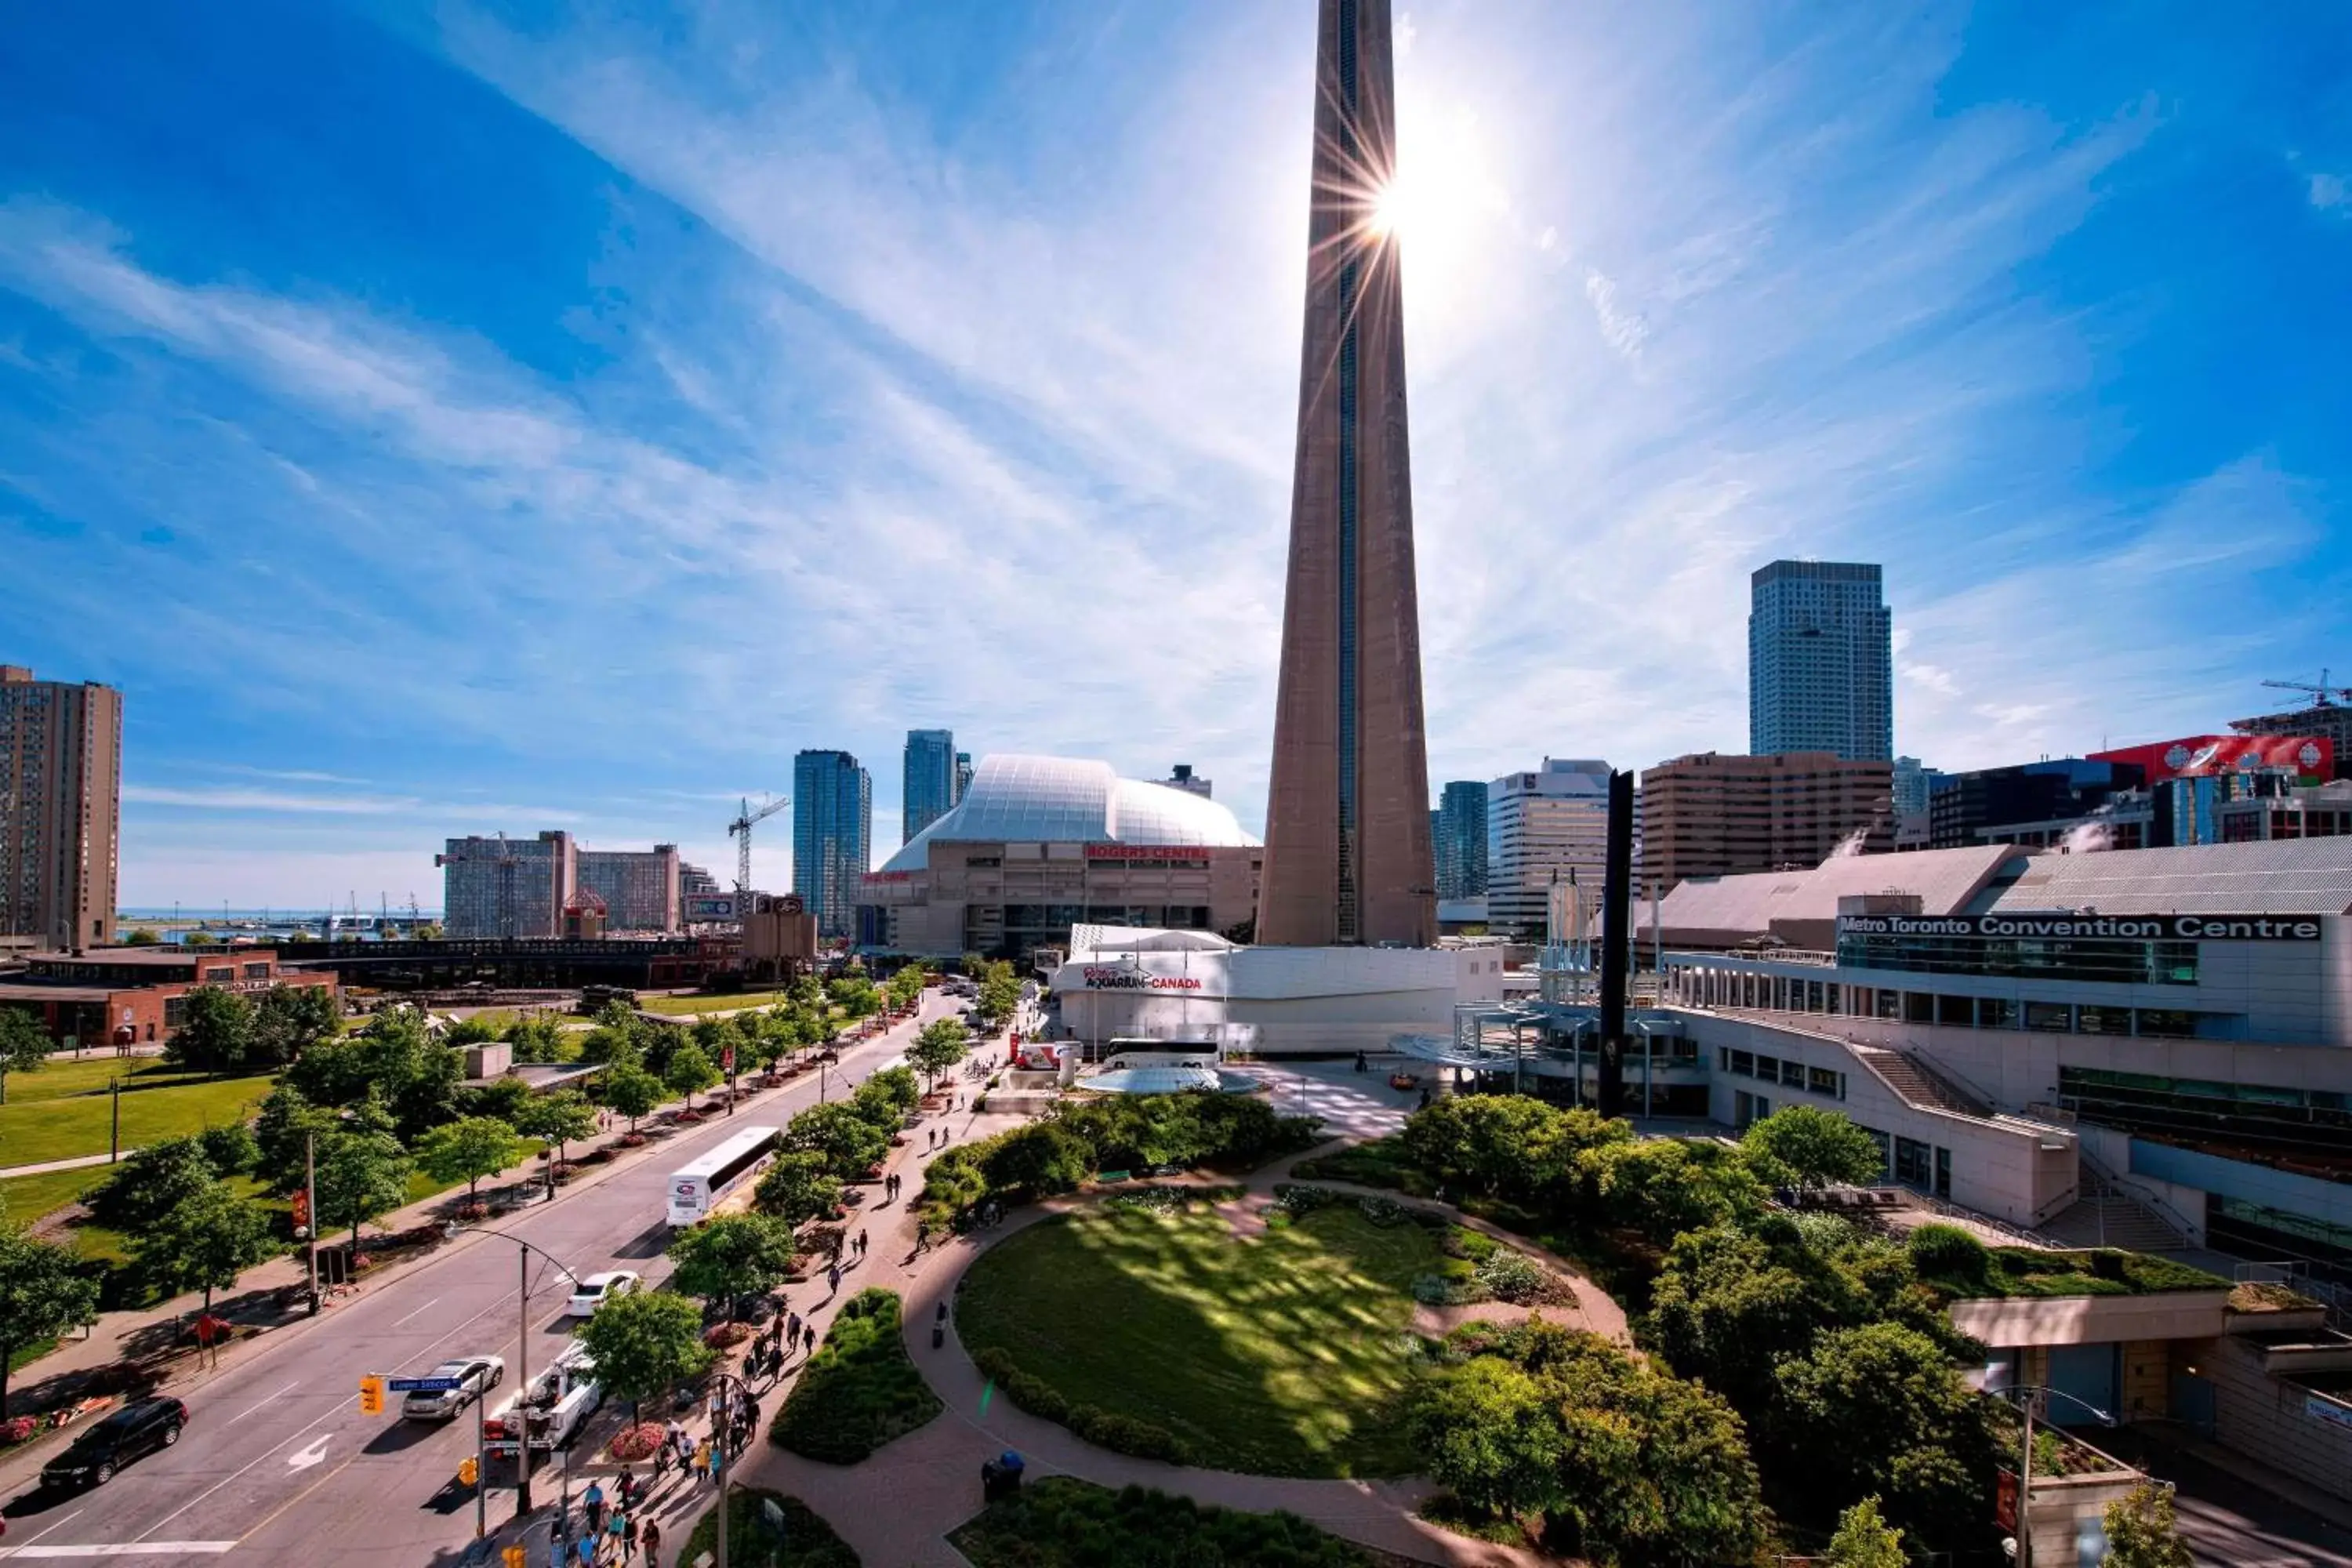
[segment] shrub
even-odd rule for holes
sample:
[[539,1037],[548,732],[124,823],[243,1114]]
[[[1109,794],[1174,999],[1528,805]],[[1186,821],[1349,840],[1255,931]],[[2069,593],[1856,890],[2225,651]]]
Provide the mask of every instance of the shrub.
[[1991,1264],[1990,1252],[1979,1239],[1960,1226],[1929,1223],[1913,1230],[1906,1244],[1915,1268],[1920,1275],[1930,1278],[1976,1283],[1985,1279]]
[[1476,1281],[1496,1299],[1518,1305],[1536,1305],[1556,1298],[1559,1289],[1548,1272],[1524,1255],[1507,1249],[1497,1249],[1475,1268]]
[[803,1370],[771,1426],[770,1440],[793,1453],[827,1463],[855,1464],[894,1438],[933,1419],[944,1407],[907,1355],[901,1336],[900,1301],[896,1292],[874,1287],[862,1291],[841,1309],[818,1352]]
[[1474,1304],[1489,1299],[1487,1289],[1474,1278],[1452,1278],[1441,1273],[1421,1275],[1412,1283],[1412,1293],[1416,1301],[1432,1306],[1458,1306]]
[[[737,1486],[730,1488],[728,1524],[733,1560],[761,1564],[766,1568],[858,1568],[860,1558],[821,1518],[799,1500],[763,1489]],[[690,1564],[716,1549],[717,1510],[706,1509],[674,1555],[675,1563]],[[772,1542],[764,1531],[764,1505],[773,1502],[782,1514],[784,1536],[782,1545]]]
[[1081,1439],[1114,1452],[1180,1465],[1191,1463],[1190,1447],[1172,1433],[1155,1424],[1118,1414],[1103,1412],[1087,1405],[1071,1407],[1066,1424]]
[[715,1325],[705,1332],[703,1337],[704,1344],[715,1350],[729,1350],[751,1337],[752,1331],[750,1325],[739,1322],[727,1322]]
[[973,1356],[974,1365],[992,1380],[1016,1406],[1045,1420],[1067,1425],[1071,1407],[1066,1398],[1047,1383],[1016,1366],[1010,1353],[999,1347],[985,1347]]
[[1408,1222],[1411,1216],[1408,1210],[1395,1200],[1381,1196],[1367,1196],[1359,1200],[1359,1206],[1365,1218],[1375,1226],[1389,1227]]
[[259,1156],[258,1147],[250,1128],[239,1121],[222,1127],[208,1129],[199,1135],[199,1144],[205,1158],[220,1176],[226,1177],[243,1173],[251,1168]]
[[31,1417],[20,1416],[10,1418],[0,1425],[0,1444],[14,1446],[28,1441],[38,1429],[38,1423]]

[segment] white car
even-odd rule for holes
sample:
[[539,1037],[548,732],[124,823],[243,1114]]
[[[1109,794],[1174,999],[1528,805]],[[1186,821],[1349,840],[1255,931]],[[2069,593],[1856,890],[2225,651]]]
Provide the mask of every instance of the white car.
[[402,1414],[407,1419],[448,1419],[456,1416],[467,1405],[502,1382],[505,1368],[502,1357],[483,1355],[454,1358],[438,1364],[424,1376],[438,1380],[454,1379],[458,1386],[442,1391],[411,1391],[404,1396]]
[[637,1272],[623,1270],[595,1273],[581,1279],[569,1300],[567,1313],[573,1317],[590,1317],[604,1301],[633,1292],[642,1288],[642,1278]]

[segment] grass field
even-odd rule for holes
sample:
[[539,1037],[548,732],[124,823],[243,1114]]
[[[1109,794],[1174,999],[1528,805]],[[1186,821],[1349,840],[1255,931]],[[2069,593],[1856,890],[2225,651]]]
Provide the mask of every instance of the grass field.
[[186,1073],[150,1058],[123,1059],[109,1058],[52,1063],[36,1071],[8,1074],[6,1104],[0,1107],[0,1168],[105,1153],[109,1146],[110,1079],[122,1076],[121,1145],[124,1150],[248,1118],[272,1086],[268,1077],[217,1079]]
[[646,1012],[673,1016],[736,1011],[757,1007],[768,1007],[788,1000],[788,994],[780,990],[706,995],[667,995],[647,997],[641,1000],[640,1008]]
[[988,1249],[973,1267],[960,1295],[957,1326],[968,1351],[999,1348],[1070,1402],[1155,1423],[1180,1436],[1210,1466],[1274,1475],[1354,1477],[1408,1474],[1417,1462],[1401,1427],[1401,1398],[1413,1376],[1419,1352],[1410,1334],[1412,1280],[1442,1266],[1433,1234],[1414,1223],[1376,1227],[1351,1205],[1317,1210],[1288,1227],[1237,1242],[1224,1220],[1205,1210],[1172,1215],[1103,1207],[1043,1222]]
[[12,1228],[20,1229],[45,1215],[77,1200],[83,1193],[105,1181],[110,1169],[102,1165],[74,1170],[0,1180],[0,1203],[5,1203],[7,1223]]

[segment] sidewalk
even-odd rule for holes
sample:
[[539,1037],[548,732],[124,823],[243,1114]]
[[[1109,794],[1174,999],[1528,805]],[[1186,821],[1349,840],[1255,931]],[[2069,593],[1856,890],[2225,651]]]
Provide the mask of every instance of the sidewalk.
[[138,1152],[134,1149],[123,1149],[118,1154],[98,1153],[49,1162],[0,1168],[0,1180],[86,1168],[126,1160]]
[[[1453,1535],[1412,1514],[1433,1489],[1424,1479],[1352,1480],[1263,1477],[1172,1465],[1109,1453],[995,1396],[982,1403],[987,1383],[959,1343],[952,1319],[953,1290],[983,1247],[1088,1199],[1064,1199],[1016,1210],[997,1228],[915,1254],[912,1207],[930,1152],[912,1142],[888,1166],[906,1176],[907,1204],[860,1214],[873,1240],[865,1262],[845,1273],[842,1291],[802,1313],[824,1332],[839,1303],[869,1286],[899,1292],[908,1352],[948,1408],[942,1415],[854,1467],[831,1467],[759,1442],[730,1479],[743,1485],[771,1488],[808,1500],[866,1562],[922,1568],[969,1568],[945,1535],[980,1511],[979,1466],[1011,1447],[1028,1458],[1030,1477],[1064,1473],[1113,1488],[1138,1483],[1205,1503],[1254,1511],[1288,1510],[1339,1536],[1413,1561],[1462,1568],[1536,1568],[1546,1561],[1531,1552]],[[1568,1265],[1544,1258],[1575,1284],[1584,1326],[1623,1342],[1622,1310]],[[1027,1117],[953,1112],[956,1144],[1022,1124]],[[1266,1198],[1295,1164],[1330,1144],[1255,1173],[1245,1185],[1253,1197]],[[944,1345],[934,1351],[929,1339],[942,1302],[950,1303]],[[788,1373],[762,1406],[771,1415],[789,1391],[794,1373]],[[1437,1204],[1426,1204],[1480,1229],[1482,1223]],[[1511,1245],[1534,1251],[1522,1237],[1510,1237]]]

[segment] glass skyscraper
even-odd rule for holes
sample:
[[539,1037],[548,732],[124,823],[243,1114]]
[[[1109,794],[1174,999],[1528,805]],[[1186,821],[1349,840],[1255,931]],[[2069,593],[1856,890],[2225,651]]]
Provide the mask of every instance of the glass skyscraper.
[[1439,807],[1433,815],[1437,893],[1441,900],[1479,897],[1487,891],[1488,851],[1487,811],[1488,786],[1484,781],[1454,781],[1444,785]]
[[902,840],[909,840],[952,807],[959,797],[959,766],[952,731],[942,729],[908,731],[904,750],[902,797]]
[[838,938],[854,934],[862,879],[871,862],[871,776],[852,754],[835,750],[804,750],[796,754],[794,772],[793,888],[817,920],[821,935]]
[[1749,635],[1751,755],[1826,751],[1848,761],[1892,761],[1892,624],[1882,596],[1882,568],[1876,564],[1783,561],[1769,563],[1752,574]]

